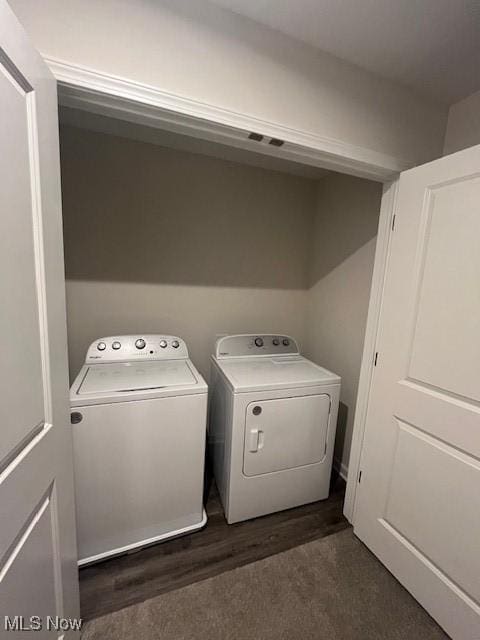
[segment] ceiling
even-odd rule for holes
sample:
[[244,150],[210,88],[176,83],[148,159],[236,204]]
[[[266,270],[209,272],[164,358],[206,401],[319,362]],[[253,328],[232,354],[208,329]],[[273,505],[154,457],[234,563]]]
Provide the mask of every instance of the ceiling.
[[212,0],[215,4],[238,13],[379,75],[401,83],[436,100],[449,104],[457,101],[480,89],[480,0]]

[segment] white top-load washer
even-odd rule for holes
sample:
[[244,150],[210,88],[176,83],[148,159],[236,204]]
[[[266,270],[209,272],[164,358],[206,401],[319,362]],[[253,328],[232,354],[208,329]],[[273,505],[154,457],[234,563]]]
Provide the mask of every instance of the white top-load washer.
[[236,335],[223,337],[217,341],[211,368],[209,422],[209,450],[213,463],[214,473],[227,521],[232,523],[282,510],[328,497],[340,390],[340,377],[301,356],[295,340],[288,336],[278,335]]
[[207,398],[207,385],[190,360],[185,342],[176,336],[145,335],[105,337],[95,341],[88,349],[85,363],[73,384],[70,393],[73,440],[79,564],[85,564],[202,528],[207,521],[203,505],[203,491]]

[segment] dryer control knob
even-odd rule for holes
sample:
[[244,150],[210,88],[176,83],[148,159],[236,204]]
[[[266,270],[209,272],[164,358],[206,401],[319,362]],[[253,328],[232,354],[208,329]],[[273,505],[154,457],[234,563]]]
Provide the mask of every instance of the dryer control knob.
[[172,343],[172,347],[176,349],[180,346],[180,345],[179,341],[175,340]]
[[255,345],[258,347],[262,347],[264,344],[264,342],[262,338],[256,338],[255,341]]
[[161,340],[159,344],[161,348],[166,348],[167,346],[167,341],[165,340]]
[[282,342],[284,346],[289,346],[290,344],[290,340],[289,340],[285,338]]
[[146,344],[145,340],[143,339],[137,339],[135,343],[135,345],[137,349],[141,349],[145,348]]
[[278,346],[280,343],[279,339],[275,338],[272,341],[272,342],[274,346]]
[[118,341],[114,341],[112,344],[112,348],[115,350],[119,350],[121,347],[121,343]]
[[97,349],[100,351],[102,351],[106,349],[106,344],[103,342],[99,342],[97,345]]

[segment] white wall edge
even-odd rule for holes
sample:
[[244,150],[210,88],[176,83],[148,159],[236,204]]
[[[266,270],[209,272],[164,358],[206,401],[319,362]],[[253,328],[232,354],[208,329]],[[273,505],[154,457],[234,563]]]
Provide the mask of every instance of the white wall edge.
[[342,461],[337,458],[333,458],[333,468],[340,476],[345,482],[347,482],[348,472],[348,466],[342,462]]
[[397,181],[385,184],[382,197],[378,231],[367,321],[355,412],[346,491],[344,506],[344,515],[351,524],[355,525],[355,502],[358,483],[370,391],[374,367],[374,359],[386,273],[389,255],[393,216],[395,212],[399,182]]
[[[394,157],[338,140],[295,129],[192,99],[170,93],[151,86],[65,62],[54,58],[44,57],[59,85],[59,100],[62,105],[89,110],[100,114],[158,127],[235,146],[270,155],[280,156],[291,160],[380,181],[393,180],[399,172],[416,165],[414,161]],[[262,134],[267,138],[278,138],[286,142],[282,147],[272,148],[267,142],[257,143],[246,138],[251,131]]]

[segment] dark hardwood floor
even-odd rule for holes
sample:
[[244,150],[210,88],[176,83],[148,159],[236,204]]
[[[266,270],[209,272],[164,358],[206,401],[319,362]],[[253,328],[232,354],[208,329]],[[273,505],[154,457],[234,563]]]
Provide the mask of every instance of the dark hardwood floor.
[[324,501],[318,502],[233,525],[226,525],[215,484],[211,484],[207,504],[208,522],[204,530],[87,567],[80,570],[81,614],[83,619],[87,620],[204,579],[339,531],[349,526],[342,513],[345,485],[341,478],[336,477],[332,481],[330,497]]

